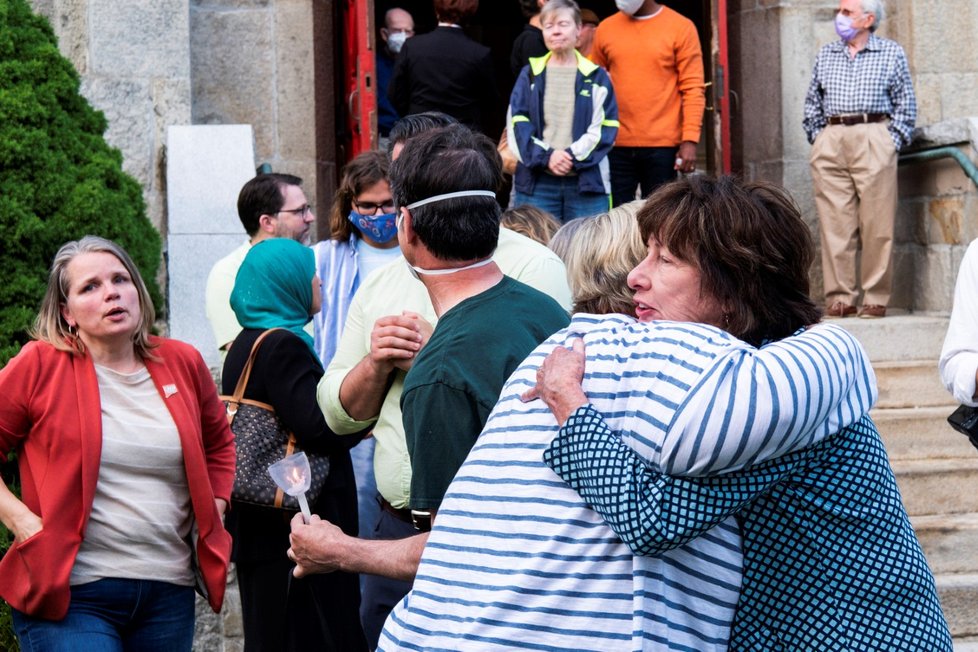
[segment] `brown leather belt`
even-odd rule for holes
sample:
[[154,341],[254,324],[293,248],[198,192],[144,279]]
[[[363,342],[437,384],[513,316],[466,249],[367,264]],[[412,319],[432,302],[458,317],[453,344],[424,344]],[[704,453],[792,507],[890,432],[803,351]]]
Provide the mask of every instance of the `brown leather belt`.
[[412,525],[418,530],[422,532],[426,532],[430,531],[431,525],[431,513],[425,510],[413,510],[406,508],[396,508],[381,496],[377,496],[382,510],[390,514],[401,521]]
[[850,126],[858,124],[875,123],[882,122],[889,119],[889,115],[882,113],[863,113],[859,114],[852,114],[832,116],[827,119],[828,124],[833,125],[841,125]]

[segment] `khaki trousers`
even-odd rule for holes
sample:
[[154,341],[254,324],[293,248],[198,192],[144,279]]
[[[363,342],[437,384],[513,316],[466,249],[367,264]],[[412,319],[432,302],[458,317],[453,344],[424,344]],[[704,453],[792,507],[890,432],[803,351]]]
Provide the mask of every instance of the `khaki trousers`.
[[[847,126],[830,124],[819,133],[811,150],[810,163],[820,227],[824,287],[827,306],[839,301],[856,306],[860,285],[864,293],[862,305],[888,305],[891,293],[891,256],[897,197],[897,151],[885,122]],[[861,272],[858,286],[856,275],[856,254],[861,240]]]

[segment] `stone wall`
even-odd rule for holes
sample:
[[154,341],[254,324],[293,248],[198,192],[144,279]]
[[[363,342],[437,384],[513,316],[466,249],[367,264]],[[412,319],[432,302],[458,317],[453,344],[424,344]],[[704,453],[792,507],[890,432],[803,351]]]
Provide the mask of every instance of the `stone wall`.
[[149,217],[161,232],[166,236],[164,160],[165,128],[175,124],[189,124],[191,116],[190,30],[188,0],[142,0],[138,2],[119,2],[115,0],[31,0],[34,10],[49,19],[58,38],[60,50],[73,64],[81,77],[81,92],[94,107],[104,112],[108,120],[106,140],[123,153],[123,169],[142,185]]
[[316,206],[316,156],[313,47],[314,41],[312,3],[307,0],[190,0],[190,53],[193,124],[250,124],[254,128],[256,161],[270,163],[275,171],[295,174],[305,179],[304,189],[312,204]]

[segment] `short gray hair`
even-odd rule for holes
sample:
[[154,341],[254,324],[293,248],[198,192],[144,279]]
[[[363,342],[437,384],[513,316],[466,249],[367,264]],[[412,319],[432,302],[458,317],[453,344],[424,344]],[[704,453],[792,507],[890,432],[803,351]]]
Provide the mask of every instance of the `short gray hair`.
[[884,19],[886,11],[883,0],[861,0],[861,8],[864,13],[870,13],[874,15],[874,21],[870,28],[869,28],[871,32],[875,32]]

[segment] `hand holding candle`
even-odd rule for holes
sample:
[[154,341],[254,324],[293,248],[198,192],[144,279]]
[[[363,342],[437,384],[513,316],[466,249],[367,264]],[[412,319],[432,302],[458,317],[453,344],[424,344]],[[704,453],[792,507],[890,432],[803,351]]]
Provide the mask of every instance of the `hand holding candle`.
[[275,482],[286,494],[297,498],[305,523],[309,523],[311,514],[305,493],[309,489],[311,481],[311,471],[308,459],[303,451],[289,456],[269,466],[268,471]]

